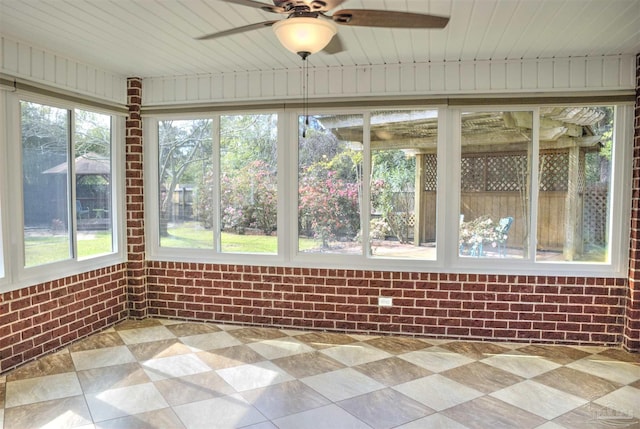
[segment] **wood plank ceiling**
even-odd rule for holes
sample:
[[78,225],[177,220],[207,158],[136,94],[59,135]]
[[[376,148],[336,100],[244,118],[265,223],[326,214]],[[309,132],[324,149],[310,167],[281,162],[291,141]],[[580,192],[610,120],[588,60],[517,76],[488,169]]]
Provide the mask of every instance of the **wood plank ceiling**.
[[[299,68],[299,58],[281,47],[270,27],[209,41],[196,41],[194,37],[249,24],[283,17],[248,7],[214,0],[0,0],[0,35],[125,76],[155,77]],[[451,16],[450,24],[443,30],[404,30],[341,26],[338,31],[346,51],[332,55],[321,53],[313,55],[309,63],[316,67],[329,67],[427,62],[520,59],[627,54],[640,53],[640,0],[349,0],[337,8],[361,8],[405,11]]]

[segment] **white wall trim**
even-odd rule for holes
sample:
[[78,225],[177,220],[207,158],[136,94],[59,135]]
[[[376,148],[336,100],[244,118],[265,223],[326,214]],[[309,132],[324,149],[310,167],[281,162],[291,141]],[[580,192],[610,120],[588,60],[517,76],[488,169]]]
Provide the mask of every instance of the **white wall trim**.
[[127,101],[126,96],[127,92],[126,76],[121,76],[106,70],[102,70],[90,65],[20,42],[11,39],[0,35],[0,73],[71,92],[124,105]]
[[[612,55],[610,56],[538,59],[440,62],[315,68],[311,59],[309,98],[322,99],[345,97],[397,97],[422,95],[426,96],[523,93],[549,93],[635,90],[635,55]],[[206,103],[222,103],[296,100],[301,98],[300,69],[277,70],[185,76],[171,76],[144,78],[143,106]]]

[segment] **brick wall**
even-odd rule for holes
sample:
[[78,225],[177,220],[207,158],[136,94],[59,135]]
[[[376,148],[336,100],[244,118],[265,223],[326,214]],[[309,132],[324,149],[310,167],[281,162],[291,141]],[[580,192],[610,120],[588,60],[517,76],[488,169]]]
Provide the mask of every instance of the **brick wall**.
[[0,372],[6,371],[34,358],[58,349],[76,340],[106,327],[126,318],[126,272],[124,264],[123,264],[57,280],[6,293],[0,294]]
[[145,257],[143,179],[143,146],[141,110],[142,96],[142,78],[129,78],[127,82],[127,96],[129,112],[126,124],[126,138],[125,142],[126,164],[126,192],[127,269],[128,288],[127,288],[129,316],[135,318],[142,318],[146,316],[146,280]]
[[623,345],[626,349],[640,353],[640,53],[636,58],[636,98],[635,109],[633,167],[631,228],[630,247],[629,284]]
[[[360,332],[398,333],[452,338],[510,340],[533,342],[620,344],[623,330],[627,287],[625,279],[523,276],[442,274],[289,268],[186,263],[149,262],[148,293],[150,314],[164,317],[218,321],[236,323]],[[377,307],[378,296],[394,297],[393,307]]]

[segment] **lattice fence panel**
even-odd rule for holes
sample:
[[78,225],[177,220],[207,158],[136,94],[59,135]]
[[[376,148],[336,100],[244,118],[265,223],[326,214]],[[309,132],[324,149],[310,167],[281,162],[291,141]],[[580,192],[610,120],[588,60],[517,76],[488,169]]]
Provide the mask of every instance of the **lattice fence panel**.
[[481,192],[485,190],[486,159],[484,156],[468,156],[461,159],[461,187],[463,192],[474,192],[472,191]]
[[424,191],[437,191],[437,158],[436,154],[428,154],[424,156],[424,174],[425,178]]
[[539,181],[539,187],[540,191],[567,191],[568,187],[569,161],[568,151],[553,151],[549,152],[541,153],[539,166],[540,170]]
[[588,187],[583,194],[583,243],[602,246],[606,245],[607,239],[606,233],[607,227],[608,199],[608,186],[603,185]]
[[525,188],[526,184],[527,168],[527,157],[523,154],[506,154],[504,155],[487,157],[486,190],[494,192],[510,192],[519,191]]

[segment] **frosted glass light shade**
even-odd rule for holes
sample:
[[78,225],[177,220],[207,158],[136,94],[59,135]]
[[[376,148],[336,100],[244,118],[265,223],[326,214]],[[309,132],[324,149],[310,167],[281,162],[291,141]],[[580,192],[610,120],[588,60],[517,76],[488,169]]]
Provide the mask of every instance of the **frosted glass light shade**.
[[332,21],[327,21],[316,18],[299,17],[282,20],[277,22],[272,26],[275,33],[281,43],[285,48],[294,53],[307,52],[311,54],[318,52],[328,45],[331,39],[337,32],[337,25]]

